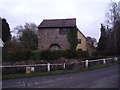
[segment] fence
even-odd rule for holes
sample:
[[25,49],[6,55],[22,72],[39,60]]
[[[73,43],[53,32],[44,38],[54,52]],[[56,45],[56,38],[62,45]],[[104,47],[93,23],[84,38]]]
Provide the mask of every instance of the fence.
[[[23,65],[14,65],[0,66],[0,68],[2,68],[3,73],[2,73],[3,75],[10,74],[23,73],[27,72],[25,73],[38,72],[47,72],[45,71],[49,72],[53,70],[62,70],[69,69],[67,70],[72,69],[79,69],[91,67],[93,64],[93,66],[103,64],[105,64],[117,61],[119,59],[116,57],[114,58],[105,58],[101,59],[91,60],[80,61],[79,63],[73,63],[75,64],[71,63],[73,64],[66,63],[54,64],[46,63],[48,64],[37,64]],[[100,63],[101,64],[96,64],[96,62]],[[43,67],[44,66],[46,67]]]
[[81,61],[85,63],[85,68],[88,68],[89,66],[89,62],[95,62],[102,61],[104,65],[105,64],[106,64],[107,59],[108,60],[112,60],[117,61],[119,59],[117,57],[113,58],[106,58],[93,60],[89,60]]
[[[11,69],[16,68],[24,67],[24,70],[26,67],[26,73],[34,72],[34,68],[40,66],[47,66],[47,71],[50,72],[51,70],[51,66],[62,66],[64,70],[66,66],[65,67],[65,63],[61,64],[63,63],[59,64],[52,64],[49,63],[45,64],[38,64],[24,65],[10,65],[4,66],[0,66],[0,68],[10,68],[8,69],[13,68]],[[4,71],[4,70],[3,69],[3,71]]]

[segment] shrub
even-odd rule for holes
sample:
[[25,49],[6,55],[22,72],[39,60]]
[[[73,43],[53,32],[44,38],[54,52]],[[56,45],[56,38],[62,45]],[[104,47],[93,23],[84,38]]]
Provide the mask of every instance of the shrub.
[[56,50],[52,51],[48,50],[38,51],[39,50],[35,51],[32,51],[31,54],[31,59],[36,60],[55,60],[60,58],[64,58],[62,57],[69,59],[83,58],[87,58],[89,56],[88,53],[89,52],[83,51],[69,50]]
[[41,51],[37,50],[33,50],[32,52],[31,50],[31,57],[29,57],[33,60],[41,60]]
[[104,58],[107,57],[102,54],[103,52],[102,53],[100,52],[95,51],[91,53],[91,55],[86,59],[92,60],[97,59]]
[[89,57],[89,53],[86,51],[77,51],[78,53],[78,57],[81,58],[88,58]]
[[64,57],[68,59],[73,59],[78,58],[78,54],[76,50],[67,50],[63,52]]
[[113,51],[98,51],[99,56],[115,56],[115,52]]
[[99,55],[100,54],[96,51],[95,51],[91,53],[91,57],[92,56],[98,57]]
[[21,50],[17,49],[19,50],[11,50],[4,52],[3,53],[3,61],[15,61],[28,60],[30,58],[31,52],[28,50]]
[[16,59],[17,60],[28,60],[30,58],[31,52],[32,51],[26,50],[17,50],[16,53],[16,57],[15,55]]
[[54,51],[44,50],[46,51],[41,51],[41,59],[44,60],[53,60],[61,58],[60,57],[60,52],[58,51]]
[[34,60],[56,60],[60,58],[74,59],[81,58],[88,58],[89,56],[88,52],[84,51],[69,50],[53,50],[55,51],[45,50],[41,51],[37,50],[32,51],[26,50],[10,50],[8,51],[3,53],[3,59],[6,61],[18,61],[31,59]]

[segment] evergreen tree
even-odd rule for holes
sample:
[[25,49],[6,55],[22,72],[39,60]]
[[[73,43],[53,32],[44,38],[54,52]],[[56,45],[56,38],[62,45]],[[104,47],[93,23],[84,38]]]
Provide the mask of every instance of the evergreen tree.
[[[98,51],[107,51],[107,54],[110,55],[120,55],[120,12],[119,14],[120,10],[118,4],[114,2],[111,2],[110,5],[110,9],[107,13],[107,21],[106,26],[101,25],[101,36],[98,43]],[[105,28],[106,27],[108,28]]]
[[100,51],[105,51],[106,46],[106,42],[107,38],[105,27],[104,28],[103,24],[101,24],[101,29],[100,27],[101,33],[101,35],[98,43],[98,47],[97,50]]
[[10,30],[9,25],[6,20],[6,19],[3,18],[2,21],[2,39],[5,44],[7,41],[11,40],[11,34]]

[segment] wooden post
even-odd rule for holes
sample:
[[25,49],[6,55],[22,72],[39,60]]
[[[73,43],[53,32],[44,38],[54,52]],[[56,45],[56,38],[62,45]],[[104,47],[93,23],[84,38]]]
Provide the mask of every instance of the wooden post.
[[106,64],[106,62],[104,58],[103,60],[103,64]]
[[35,67],[31,67],[31,72],[34,72],[35,71]]
[[119,60],[117,59],[119,58],[115,57],[115,61]]
[[49,73],[50,71],[50,63],[47,64],[48,70]]
[[64,70],[66,66],[65,67],[65,62],[63,65]]
[[31,73],[31,67],[26,67],[26,73]]
[[86,60],[85,64],[85,68],[88,68],[88,60]]

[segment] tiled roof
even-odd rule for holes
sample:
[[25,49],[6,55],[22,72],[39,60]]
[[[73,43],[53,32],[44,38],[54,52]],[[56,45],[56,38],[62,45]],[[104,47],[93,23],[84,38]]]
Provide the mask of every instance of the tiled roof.
[[60,27],[58,28],[63,27],[76,27],[76,19],[74,18],[70,19],[53,19],[43,20],[39,26],[37,27],[40,28],[51,28]]

